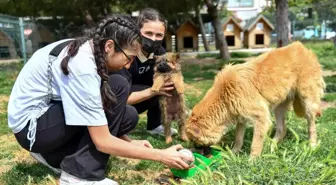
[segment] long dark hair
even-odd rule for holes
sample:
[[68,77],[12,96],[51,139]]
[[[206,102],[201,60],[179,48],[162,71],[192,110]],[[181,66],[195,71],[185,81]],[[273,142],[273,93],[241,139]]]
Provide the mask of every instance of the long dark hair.
[[137,24],[140,29],[143,27],[143,24],[149,21],[159,21],[163,23],[165,28],[165,31],[167,31],[167,22],[163,15],[159,13],[156,9],[150,8],[146,8],[141,10],[137,19]]
[[[115,96],[111,90],[108,81],[108,72],[105,58],[107,54],[104,48],[107,40],[111,39],[115,42],[122,48],[126,48],[133,45],[137,42],[140,43],[140,33],[139,29],[136,24],[130,16],[124,15],[116,14],[103,19],[97,27],[89,37],[84,37],[78,38],[70,43],[68,48],[67,55],[61,62],[61,68],[64,74],[67,75],[69,74],[68,64],[71,57],[73,57],[77,54],[80,47],[82,45],[88,40],[93,39],[94,49],[94,53],[95,61],[97,68],[97,72],[102,79],[101,88],[101,92],[102,100],[105,111],[111,114],[111,105],[116,102]],[[115,48],[115,52],[120,52],[116,46]]]

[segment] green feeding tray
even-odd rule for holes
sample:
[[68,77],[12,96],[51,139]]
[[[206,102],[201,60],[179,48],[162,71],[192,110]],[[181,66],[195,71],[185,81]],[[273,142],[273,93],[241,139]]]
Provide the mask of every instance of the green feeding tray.
[[212,157],[210,158],[208,158],[202,155],[197,153],[193,153],[193,154],[195,158],[194,167],[187,170],[185,170],[171,169],[171,171],[175,177],[185,178],[189,178],[194,176],[201,170],[206,170],[207,166],[211,166],[214,160],[215,161],[218,157],[222,156],[220,155],[220,151],[212,149],[211,152]]

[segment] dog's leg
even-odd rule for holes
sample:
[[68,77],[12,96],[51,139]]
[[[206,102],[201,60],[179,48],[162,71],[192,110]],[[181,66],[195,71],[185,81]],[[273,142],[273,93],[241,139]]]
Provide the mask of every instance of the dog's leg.
[[172,74],[172,81],[174,82],[174,86],[175,86],[177,92],[180,94],[184,93],[185,89],[184,88],[184,84],[183,77],[181,73],[176,73],[178,74]]
[[276,143],[278,143],[282,141],[286,134],[286,126],[285,122],[286,114],[290,101],[286,100],[275,108],[274,112],[276,120],[276,131],[275,135],[273,139]]
[[181,137],[182,140],[184,141],[188,141],[188,136],[187,138],[185,127],[186,117],[186,113],[185,109],[186,110],[185,106],[184,95],[182,94],[180,94],[180,103],[179,101],[181,108],[181,110],[178,115],[178,120],[179,130]]
[[164,124],[165,140],[167,144],[168,144],[172,142],[171,131],[171,127],[172,119],[167,117],[165,121],[164,120]]
[[171,131],[171,123],[172,121],[167,112],[167,102],[165,97],[160,97],[159,101],[160,105],[161,113],[161,117],[162,125],[164,126],[165,140],[167,144],[172,142]]
[[314,148],[318,145],[317,138],[317,134],[315,122],[316,117],[320,111],[320,104],[321,104],[319,88],[316,87],[314,88],[301,89],[299,98],[302,108],[304,109],[305,117],[308,123],[309,127],[308,131],[309,135],[309,137],[310,145]]
[[151,91],[158,92],[164,83],[165,82],[164,75],[154,75],[154,77],[153,84],[151,89],[153,90]]
[[[188,141],[188,138],[186,134],[185,127],[185,120],[187,119],[183,118],[180,118],[178,121],[179,126],[179,130],[181,137],[182,140],[184,141]],[[185,117],[183,116],[182,116],[180,117]]]
[[263,145],[265,137],[266,136],[271,124],[270,115],[269,111],[265,109],[266,110],[260,110],[258,115],[255,115],[254,118],[254,130],[250,156],[253,158],[260,156],[261,152],[262,154]]
[[245,123],[243,123],[239,122],[236,127],[236,131],[235,142],[234,146],[232,150],[234,153],[238,153],[241,149],[243,145],[243,141],[245,130]]
[[305,117],[308,123],[309,127],[308,131],[309,135],[309,137],[310,145],[314,148],[316,147],[318,143],[317,142],[317,134],[315,122],[316,117],[316,113],[319,108],[319,105],[313,101],[309,100],[305,100],[304,102],[305,112]]

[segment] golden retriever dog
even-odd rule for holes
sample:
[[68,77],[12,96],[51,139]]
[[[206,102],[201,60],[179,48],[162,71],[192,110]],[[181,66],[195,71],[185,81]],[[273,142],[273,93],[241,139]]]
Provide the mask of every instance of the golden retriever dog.
[[230,124],[236,124],[236,133],[233,151],[238,152],[242,148],[246,122],[251,122],[254,128],[250,157],[259,157],[262,151],[264,139],[271,125],[271,111],[274,111],[276,119],[276,133],[274,137],[275,142],[279,142],[284,138],[286,133],[285,116],[290,105],[293,105],[293,109],[297,116],[306,118],[309,126],[309,137],[311,146],[316,146],[317,142],[317,136],[315,122],[316,116],[321,116],[320,102],[325,90],[325,83],[322,77],[322,70],[317,58],[314,53],[306,48],[299,42],[295,42],[285,47],[272,50],[259,56],[253,60],[243,64],[233,65],[227,65],[216,75],[213,86],[210,88],[204,97],[193,109],[191,114],[186,123],[186,131],[189,139],[193,141],[196,145],[207,146],[218,143],[227,130]]

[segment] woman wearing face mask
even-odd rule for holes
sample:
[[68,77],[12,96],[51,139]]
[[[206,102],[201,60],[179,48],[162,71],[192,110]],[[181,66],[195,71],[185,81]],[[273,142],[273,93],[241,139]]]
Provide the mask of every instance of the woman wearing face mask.
[[126,134],[136,126],[138,119],[138,114],[134,108],[126,104],[129,93],[129,87],[125,78],[117,74],[108,76],[109,72],[123,68],[129,68],[140,48],[140,31],[134,22],[128,16],[114,15],[103,20],[96,29],[92,37],[58,41],[36,51],[21,71],[12,90],[8,105],[8,125],[12,129],[19,144],[33,155],[36,159],[56,172],[61,173],[60,184],[79,185],[94,184],[115,185],[119,183],[105,177],[104,172],[110,155],[149,160],[159,161],[173,168],[185,169],[189,166],[182,160],[192,160],[176,151],[183,146],[177,145],[164,150],[154,149],[148,141],[131,140]]
[[[128,70],[124,69],[118,72],[120,74],[127,78],[131,86],[131,93],[128,99],[128,104],[133,105],[139,114],[145,112],[147,109],[147,130],[152,134],[157,134],[164,135],[164,129],[161,123],[161,117],[158,99],[158,95],[170,96],[169,91],[173,90],[174,88],[172,83],[167,83],[161,88],[160,92],[151,92],[151,86],[153,85],[154,65],[155,62],[153,58],[154,55],[162,55],[166,53],[162,45],[162,41],[165,35],[167,27],[167,23],[163,16],[155,9],[147,8],[142,10],[141,10],[137,20],[137,24],[140,29],[143,47]],[[177,129],[171,128],[172,135],[177,133]]]

